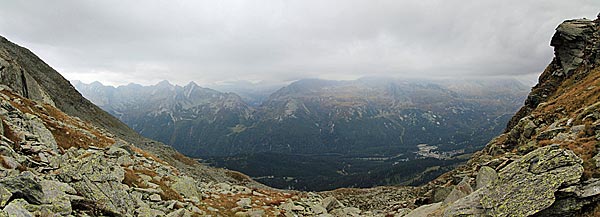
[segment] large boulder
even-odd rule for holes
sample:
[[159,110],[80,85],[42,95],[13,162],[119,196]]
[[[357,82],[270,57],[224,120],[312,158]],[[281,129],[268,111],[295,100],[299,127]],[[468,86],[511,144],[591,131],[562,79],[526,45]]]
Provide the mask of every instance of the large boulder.
[[5,212],[8,216],[15,217],[33,217],[34,215],[29,211],[26,208],[29,204],[26,200],[22,199],[17,199],[15,200],[14,200],[5,207],[4,206],[3,212]]
[[21,198],[32,204],[42,204],[43,194],[42,187],[37,180],[36,181],[34,175],[29,172],[22,172],[19,176],[7,178],[0,180],[0,185],[6,189],[12,194],[12,198]]
[[472,193],[473,191],[472,187],[470,185],[470,178],[468,177],[464,177],[462,181],[458,184],[457,184],[446,198],[444,201],[444,204],[451,203],[464,197]]
[[171,188],[183,196],[187,197],[185,198],[190,198],[195,197],[199,199],[201,199],[202,198],[197,186],[199,186],[198,185],[194,179],[190,177],[184,176],[180,177],[176,177],[174,182]]
[[577,156],[570,150],[561,149],[557,144],[539,148],[522,157],[522,158],[509,164],[498,173],[498,180],[451,204],[445,209],[444,216],[455,216],[467,214],[484,214],[494,216],[527,216],[532,215],[551,206],[555,201],[555,194],[561,186],[565,186],[572,185],[578,182],[583,172],[582,159]]
[[99,202],[107,211],[118,213],[132,213],[135,206],[134,201],[127,191],[128,187],[121,183],[124,178],[124,169],[114,162],[109,160],[100,153],[92,153],[88,156],[78,157],[75,159],[68,159],[69,163],[64,165],[59,171],[59,176],[62,181],[68,183],[80,194],[87,199]]
[[487,166],[484,166],[479,169],[476,180],[476,189],[480,189],[489,185],[495,182],[498,178],[497,172],[492,168]]

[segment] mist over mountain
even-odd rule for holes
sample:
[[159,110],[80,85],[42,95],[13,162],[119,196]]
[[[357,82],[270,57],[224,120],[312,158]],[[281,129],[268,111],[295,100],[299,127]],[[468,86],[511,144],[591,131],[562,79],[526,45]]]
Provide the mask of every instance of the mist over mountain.
[[282,87],[287,86],[287,82],[277,82],[271,83],[262,81],[260,82],[237,81],[233,82],[229,82],[209,85],[206,87],[222,92],[231,92],[236,94],[240,96],[244,102],[253,107],[257,107],[268,98],[271,94],[275,92]]
[[[435,140],[445,140],[447,145],[469,142],[439,136],[446,132],[459,131],[468,128],[480,130],[504,125],[506,121],[496,120],[515,111],[523,100],[527,87],[514,80],[456,80],[452,81],[414,80],[393,80],[381,78],[368,78],[352,81],[336,81],[313,79],[299,80],[273,93],[259,106],[252,106],[235,93],[224,93],[211,89],[200,87],[192,82],[185,86],[172,85],[166,80],[150,87],[133,84],[118,87],[104,86],[97,82],[87,85],[77,81],[73,83],[86,97],[146,136],[170,143],[178,147],[186,147],[186,152],[198,155],[228,155],[253,152],[309,153],[318,147],[320,151],[342,153],[353,152],[350,143],[363,147],[376,148],[381,146],[402,147],[414,146],[421,143],[436,144]],[[366,135],[351,135],[356,129],[346,127],[355,126],[362,128],[366,125],[374,126],[373,132],[362,132]],[[492,125],[486,125],[474,119],[491,120]],[[202,130],[202,125],[211,126],[211,130]],[[428,140],[434,131],[440,134]],[[214,137],[226,140],[219,143]],[[193,127],[197,129],[193,133],[189,131]],[[170,127],[173,133],[166,133]],[[363,143],[357,138],[365,138]]]

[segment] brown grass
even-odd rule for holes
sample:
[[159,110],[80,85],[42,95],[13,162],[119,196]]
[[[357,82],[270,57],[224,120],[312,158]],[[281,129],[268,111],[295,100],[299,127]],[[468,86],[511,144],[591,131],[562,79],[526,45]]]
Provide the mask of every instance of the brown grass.
[[[592,70],[587,76],[580,80],[574,78],[570,78],[563,82],[563,84],[559,87],[554,95],[548,99],[547,106],[538,111],[538,114],[544,115],[545,114],[554,114],[559,107],[563,108],[567,115],[573,114],[580,109],[600,101],[600,67]],[[587,88],[593,86],[597,86],[589,91]],[[581,121],[576,119],[576,124],[580,124],[577,121]]]
[[160,195],[163,200],[172,200],[183,201],[184,199],[180,194],[171,188],[165,183],[169,181],[167,178],[163,178],[163,179],[156,181],[158,180],[152,180],[151,182],[160,186],[162,192]]
[[247,182],[251,180],[251,178],[250,177],[246,175],[236,171],[231,171],[229,170],[225,172],[227,176],[228,176],[236,180],[236,181],[243,182]]
[[122,183],[127,185],[131,187],[147,188],[148,186],[145,185],[142,181],[141,177],[135,173],[136,172],[132,170],[127,168],[124,168],[125,172],[125,175],[123,180]]
[[[51,105],[44,104],[41,108],[34,106],[37,104],[32,101],[14,94],[9,91],[5,90],[1,92],[13,99],[19,99],[22,103],[17,103],[11,100],[10,103],[22,112],[33,114],[41,118],[45,126],[49,129],[60,148],[67,149],[71,147],[84,148],[89,148],[91,145],[104,148],[114,144],[114,139],[107,137],[92,126],[70,117]],[[91,133],[96,138],[92,138],[84,134],[79,131],[58,123],[61,122],[82,129]],[[59,122],[52,119],[53,118],[59,121]]]
[[542,140],[537,143],[537,146],[539,147],[543,147],[557,143],[549,139],[545,139],[547,140]]
[[6,122],[2,119],[3,131],[3,135],[11,141],[16,145],[20,144],[21,140],[21,138],[10,128]]
[[156,156],[141,149],[134,146],[131,146],[131,149],[135,152],[141,155],[146,158],[151,159],[164,165],[168,165],[168,163],[167,163],[161,159]]
[[583,159],[584,173],[582,178],[586,179],[597,177],[600,177],[600,168],[597,168],[595,164],[592,159],[598,152],[598,148],[600,148],[600,143],[593,137],[586,138],[580,138],[573,142],[566,144],[560,146],[566,148],[573,151],[577,155]]
[[82,159],[88,157],[92,155],[92,152],[87,152],[77,157],[77,159]]
[[[5,168],[9,168],[10,167],[6,161],[4,157],[5,156],[0,156],[0,165]],[[28,170],[26,169],[28,168],[22,165],[23,164],[18,164],[16,169],[20,171],[21,172]]]
[[[133,170],[128,168],[124,168],[125,172],[125,175],[122,183],[132,187],[146,188],[150,187],[143,183],[142,178],[137,174],[144,174],[153,177],[159,175],[155,172],[147,169],[137,170]],[[159,194],[163,200],[175,200],[182,201],[184,200],[182,196],[165,183],[170,180],[164,178],[160,180],[151,180],[150,182],[158,185],[163,192]]]
[[[219,209],[219,213],[215,213],[207,210],[207,214],[214,214],[218,216],[234,216],[236,212],[236,208],[239,206],[236,203],[242,198],[250,198],[253,204],[256,204],[255,208],[256,207],[279,205],[287,201],[287,199],[291,197],[290,195],[285,195],[281,192],[273,191],[269,191],[265,190],[260,192],[266,196],[264,197],[251,195],[233,194],[235,195],[220,194],[220,199],[210,198],[202,201],[207,205],[204,207],[198,207],[204,209],[208,206]],[[265,210],[265,216],[278,216],[282,213],[276,212],[273,208],[269,208]]]
[[157,175],[159,174],[154,171],[147,169],[142,169],[134,171],[139,174],[143,174],[151,177],[159,176]]
[[177,152],[172,155],[172,156],[175,160],[179,161],[186,165],[191,166],[196,165],[197,162],[194,160],[178,152]]

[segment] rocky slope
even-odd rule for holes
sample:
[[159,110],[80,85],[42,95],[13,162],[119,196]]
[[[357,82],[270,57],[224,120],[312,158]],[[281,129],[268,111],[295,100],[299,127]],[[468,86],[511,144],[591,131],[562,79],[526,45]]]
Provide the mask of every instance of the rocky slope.
[[29,50],[15,44],[0,35],[0,83],[12,89],[14,93],[29,99],[54,106],[69,115],[108,131],[119,138],[135,144],[142,149],[158,156],[165,161],[199,180],[214,181],[224,181],[255,186],[262,186],[248,179],[239,180],[238,176],[230,176],[230,171],[212,168],[197,163],[185,157],[170,146],[143,137],[113,116],[104,111],[85,98],[64,78],[60,74],[45,63]]
[[555,51],[555,57],[540,77],[539,81],[528,97],[524,107],[512,119],[504,133],[490,142],[483,151],[477,153],[467,164],[456,170],[446,174],[419,189],[423,201],[428,204],[414,210],[406,216],[594,216],[600,215],[600,58],[600,18],[594,21],[583,19],[566,21],[558,26],[551,43]]
[[[156,156],[142,150],[102,129],[67,115],[51,105],[32,101],[15,93],[8,86],[0,86],[0,115],[1,119],[0,146],[0,216],[203,216],[207,215],[230,216],[235,214],[260,216],[265,215],[274,216],[300,208],[293,203],[318,205],[322,198],[317,195],[293,192],[288,193],[274,190],[251,188],[224,182],[220,183],[199,181],[182,173],[176,168]],[[242,175],[237,173],[238,179],[247,179]]]

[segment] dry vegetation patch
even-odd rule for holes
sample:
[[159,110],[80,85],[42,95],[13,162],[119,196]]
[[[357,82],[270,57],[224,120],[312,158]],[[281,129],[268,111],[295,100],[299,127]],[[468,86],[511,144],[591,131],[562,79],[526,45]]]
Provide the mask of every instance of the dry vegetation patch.
[[172,155],[172,156],[175,160],[179,161],[186,165],[191,166],[197,165],[195,164],[198,163],[194,160],[178,152],[177,152]]
[[2,93],[13,99],[9,101],[11,104],[22,112],[32,114],[42,119],[43,123],[51,132],[59,147],[65,150],[71,147],[84,148],[89,148],[89,146],[94,146],[102,148],[108,147],[116,142],[114,139],[107,136],[94,127],[76,119],[68,116],[53,106],[45,104],[41,106],[30,100],[14,94],[7,90],[3,90]]

